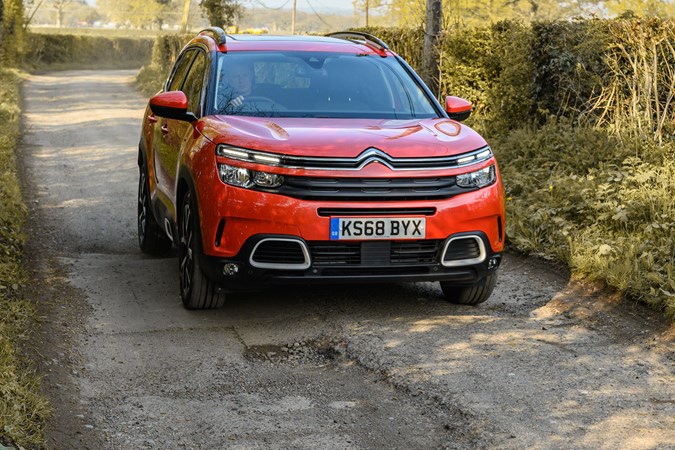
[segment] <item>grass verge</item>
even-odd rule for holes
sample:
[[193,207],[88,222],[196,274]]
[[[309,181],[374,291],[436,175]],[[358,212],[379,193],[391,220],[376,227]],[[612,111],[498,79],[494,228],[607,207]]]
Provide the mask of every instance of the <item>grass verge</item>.
[[40,392],[40,379],[36,374],[29,359],[22,352],[22,347],[29,339],[34,323],[35,308],[32,303],[22,298],[20,292],[27,279],[20,262],[24,240],[22,230],[27,211],[22,199],[16,168],[15,150],[20,137],[20,105],[19,88],[21,79],[17,71],[0,68],[0,148],[0,441],[6,444],[12,444],[26,448],[42,447],[43,443],[43,425],[50,412],[50,406]]
[[675,206],[671,198],[675,189],[675,143],[656,144],[652,139],[619,139],[599,130],[553,119],[540,129],[519,129],[493,141],[505,182],[507,199],[507,232],[510,242],[519,250],[566,263],[574,275],[600,281],[661,311],[671,320],[675,319]]

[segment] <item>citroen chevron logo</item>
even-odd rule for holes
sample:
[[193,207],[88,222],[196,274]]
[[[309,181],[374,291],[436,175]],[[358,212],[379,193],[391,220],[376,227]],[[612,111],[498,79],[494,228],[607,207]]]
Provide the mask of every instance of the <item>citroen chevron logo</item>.
[[356,159],[356,163],[360,166],[358,167],[363,167],[371,163],[375,162],[379,162],[384,165],[393,169],[392,165],[396,162],[393,158],[384,152],[376,148],[370,148],[361,153]]

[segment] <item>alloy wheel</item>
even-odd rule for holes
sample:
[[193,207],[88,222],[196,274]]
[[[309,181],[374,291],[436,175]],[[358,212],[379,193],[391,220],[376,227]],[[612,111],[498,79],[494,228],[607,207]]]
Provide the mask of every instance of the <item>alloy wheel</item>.
[[189,196],[184,202],[180,227],[180,255],[179,253],[181,292],[184,298],[189,298],[192,285],[192,279],[194,271],[194,253],[193,242],[194,230]]
[[148,200],[148,194],[147,187],[145,170],[141,169],[141,172],[139,182],[138,205],[138,231],[139,239],[141,243],[144,241],[146,235],[147,229]]

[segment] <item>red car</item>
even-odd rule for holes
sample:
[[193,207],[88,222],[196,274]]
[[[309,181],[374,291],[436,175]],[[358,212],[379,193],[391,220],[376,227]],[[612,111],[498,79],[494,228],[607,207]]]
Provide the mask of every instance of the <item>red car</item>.
[[227,35],[217,27],[203,31],[182,50],[161,92],[150,99],[143,122],[139,153],[138,228],[140,249],[149,254],[165,253],[175,244],[178,249],[181,297],[187,309],[221,307],[228,292],[292,283],[438,281],[449,302],[475,305],[487,300],[493,290],[504,244],[505,207],[502,184],[494,155],[482,136],[459,122],[470,116],[471,104],[462,99],[447,96],[444,109],[410,66],[378,39],[365,33],[347,32],[321,37]]

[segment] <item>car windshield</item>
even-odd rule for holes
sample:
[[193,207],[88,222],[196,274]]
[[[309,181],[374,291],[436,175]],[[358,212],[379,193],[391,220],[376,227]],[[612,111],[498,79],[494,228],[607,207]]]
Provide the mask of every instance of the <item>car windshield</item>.
[[213,109],[218,114],[273,117],[360,118],[404,119],[439,117],[438,113],[421,88],[395,58],[330,52],[231,52],[219,55]]

